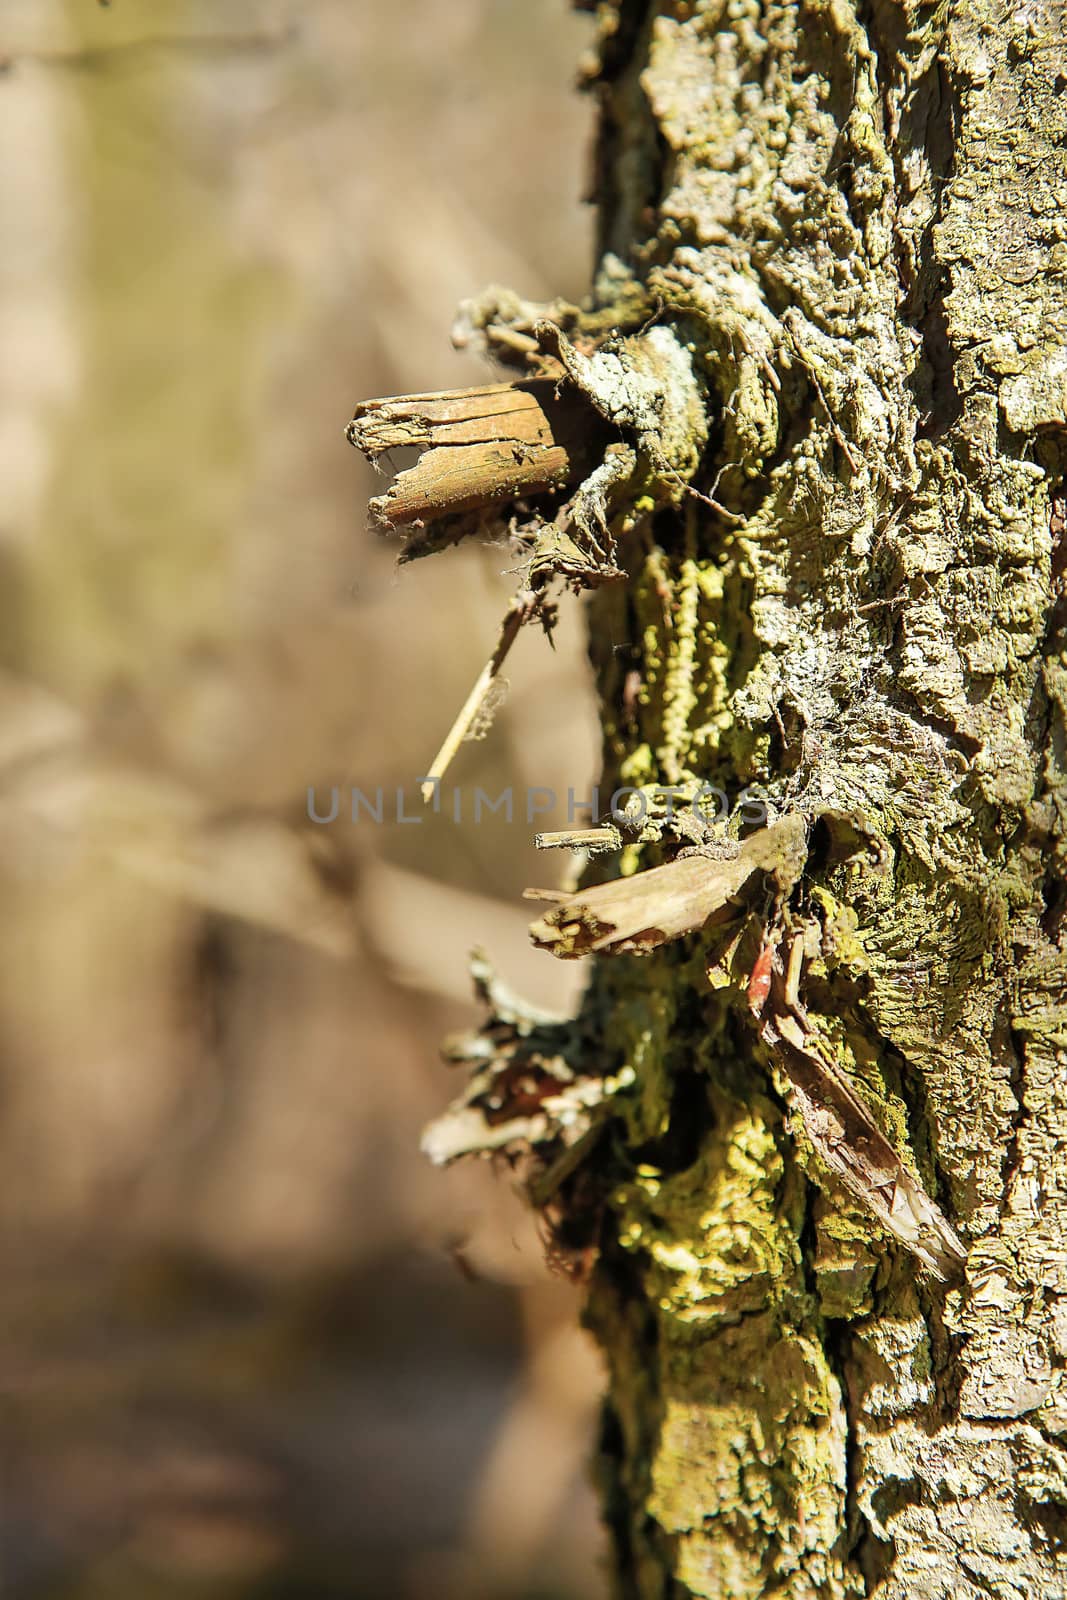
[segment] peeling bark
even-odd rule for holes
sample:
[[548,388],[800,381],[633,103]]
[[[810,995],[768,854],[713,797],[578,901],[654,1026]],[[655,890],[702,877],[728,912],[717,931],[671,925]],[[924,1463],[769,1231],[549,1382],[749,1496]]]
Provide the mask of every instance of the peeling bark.
[[[605,509],[628,579],[593,594],[590,631],[606,729],[603,789],[717,786],[733,797],[755,785],[779,815],[800,813],[812,834],[799,882],[647,954],[595,959],[584,1012],[557,1041],[569,1071],[607,1084],[586,1145],[547,1121],[525,1142],[557,1176],[551,1198],[560,1231],[596,1250],[586,1313],[611,1373],[598,1459],[620,1593],[627,1599],[1056,1596],[1067,1595],[1067,892],[1067,639],[1062,591],[1067,389],[1067,54],[1060,5],[828,0],[607,0],[599,9],[601,271],[589,307],[554,317],[588,364],[627,338],[631,373],[653,330],[672,408],[599,392],[633,454]],[[841,1185],[817,1147],[764,1024],[761,1044],[744,993],[772,924],[804,940],[803,1008],[831,1064],[909,1177],[961,1234],[968,1252],[963,1281],[939,1285]],[[536,318],[494,295],[468,317],[520,360]],[[597,880],[655,866],[673,853],[661,836],[629,841]],[[692,374],[672,389],[669,346]],[[558,906],[540,929],[570,925]]]

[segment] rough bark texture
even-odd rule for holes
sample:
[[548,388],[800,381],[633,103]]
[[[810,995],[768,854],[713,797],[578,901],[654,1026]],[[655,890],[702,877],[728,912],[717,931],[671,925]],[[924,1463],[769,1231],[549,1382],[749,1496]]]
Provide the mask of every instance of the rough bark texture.
[[[562,1235],[596,1243],[587,1314],[611,1372],[599,1458],[621,1594],[630,1599],[876,1595],[880,1598],[1067,1595],[1067,1241],[1067,963],[1063,946],[1067,663],[1058,585],[1067,402],[1067,67],[1061,6],[1042,0],[1011,9],[976,0],[938,7],[844,0],[621,0],[600,6],[602,269],[592,312],[570,325],[595,341],[618,293],[621,323],[640,341],[634,301],[689,354],[710,429],[692,494],[677,487],[684,440],[659,453],[631,408],[617,414],[648,470],[613,519],[630,579],[594,594],[591,632],[607,733],[604,789],[713,782],[732,796],[756,784],[778,813],[799,812],[813,825],[806,868],[787,902],[763,906],[806,940],[805,1006],[838,1067],[970,1249],[961,1281],[936,1284],[826,1172],[742,1001],[763,926],[758,900],[731,945],[705,931],[638,956],[598,957],[569,1060],[596,1062],[613,1087],[607,1129],[567,1158],[555,1205]],[[622,874],[663,859],[648,836],[623,850]]]
[[[1037,2],[1011,12],[974,0],[951,7],[731,3],[628,5],[604,10],[603,244],[628,262],[697,352],[721,414],[709,461],[732,517],[661,512],[631,585],[597,595],[592,632],[605,708],[609,770],[631,785],[710,778],[730,793],[756,781],[781,803],[848,815],[874,848],[837,850],[831,824],[805,880],[836,954],[811,1002],[850,1076],[964,1234],[970,1250],[964,1284],[936,1288],[816,1169],[726,990],[709,996],[699,947],[603,963],[594,980],[608,1022],[605,1063],[633,1065],[640,1089],[625,1106],[588,1314],[611,1368],[600,1464],[626,1597],[1067,1595],[1067,1294],[1065,1226],[1067,985],[1063,941],[1065,663],[1056,569],[1067,391],[1067,64],[1061,7]],[[623,713],[622,674],[637,667],[642,690]]]

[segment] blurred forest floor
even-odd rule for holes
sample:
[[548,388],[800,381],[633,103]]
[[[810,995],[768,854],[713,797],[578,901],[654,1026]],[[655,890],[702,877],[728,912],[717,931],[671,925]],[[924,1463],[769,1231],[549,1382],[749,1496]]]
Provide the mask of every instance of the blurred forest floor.
[[[440,1037],[471,1019],[467,955],[476,940],[529,998],[562,1008],[574,995],[575,973],[528,949],[520,890],[559,871],[535,858],[526,819],[426,817],[421,825],[308,821],[307,788],[413,789],[491,647],[512,582],[505,550],[461,550],[396,574],[395,552],[364,532],[371,478],[342,435],[356,400],[484,380],[486,368],[447,342],[455,304],[495,279],[534,297],[581,293],[589,273],[593,219],[583,205],[592,108],[570,89],[590,24],[559,0],[0,0],[0,524],[4,653],[0,668],[0,1272],[0,1586],[18,1600],[163,1596],[588,1597],[602,1592],[595,1513],[585,1474],[599,1374],[575,1322],[573,1290],[544,1269],[537,1233],[506,1179],[482,1167],[434,1172],[417,1152],[420,1129],[456,1088],[438,1059]],[[453,777],[467,792],[539,785],[588,792],[597,757],[579,608],[564,612],[555,650],[524,636],[509,661],[510,695],[486,741],[463,747]]]

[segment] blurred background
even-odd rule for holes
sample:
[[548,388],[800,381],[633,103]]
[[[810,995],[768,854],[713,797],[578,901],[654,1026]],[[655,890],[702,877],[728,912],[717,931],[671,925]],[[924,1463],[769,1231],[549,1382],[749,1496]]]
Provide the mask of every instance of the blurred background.
[[[419,1132],[460,1087],[437,1056],[442,1036],[475,1020],[466,963],[475,943],[528,999],[564,1010],[581,975],[529,949],[522,886],[558,881],[559,864],[535,857],[526,818],[426,816],[420,825],[348,818],[349,788],[410,795],[486,657],[514,583],[505,549],[462,549],[397,572],[396,551],[365,531],[375,481],[342,435],[358,399],[483,382],[488,369],[448,343],[456,302],[496,280],[532,297],[580,296],[591,274],[592,215],[584,205],[593,107],[571,88],[591,22],[553,0],[0,0],[0,890],[0,1588],[18,1600],[169,1596],[438,1597],[559,1600],[603,1594],[596,1510],[585,1478],[600,1373],[577,1323],[577,1291],[544,1268],[540,1240],[507,1175],[477,1164],[437,1172],[418,1153]],[[510,692],[486,740],[464,746],[449,781],[468,795],[536,784],[588,793],[598,754],[579,607],[564,610],[554,654],[531,630],[509,659]],[[324,811],[334,784],[343,804],[329,826],[308,821],[309,786]]]

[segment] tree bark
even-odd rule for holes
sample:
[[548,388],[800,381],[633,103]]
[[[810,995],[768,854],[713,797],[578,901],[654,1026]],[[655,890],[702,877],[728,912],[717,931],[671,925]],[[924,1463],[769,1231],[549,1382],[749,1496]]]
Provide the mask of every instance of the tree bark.
[[[619,1592],[625,1599],[877,1596],[881,1599],[1067,1595],[1067,1097],[1063,863],[1067,817],[1067,661],[1061,583],[1067,393],[1067,64],[1061,7],[804,0],[618,0],[599,5],[601,271],[590,307],[569,317],[570,338],[637,371],[654,332],[688,357],[689,377],[658,368],[657,426],[621,404],[613,413],[639,464],[607,510],[628,580],[596,589],[589,623],[606,739],[602,793],[714,784],[734,800],[757,787],[774,816],[800,814],[809,833],[803,870],[763,884],[699,931],[634,953],[597,953],[582,1014],[556,1041],[572,1072],[608,1083],[598,1120],[531,1187],[551,1207],[558,1238],[591,1259],[587,1316],[610,1371],[598,1460]],[[914,1190],[964,1238],[966,1270],[943,1282],[877,1221],[859,1180],[846,1190],[825,1153],[850,1158],[848,1130],[822,1138],[787,1058],[749,1014],[745,994],[794,943],[809,1037],[876,1124]],[[491,1039],[569,1091],[537,1026],[496,1006]],[[645,828],[599,878],[667,862],[681,841]],[[513,1147],[541,1142],[545,1123],[527,1115]],[[498,300],[473,321],[507,320]],[[884,1181],[890,1212],[905,1179]]]

